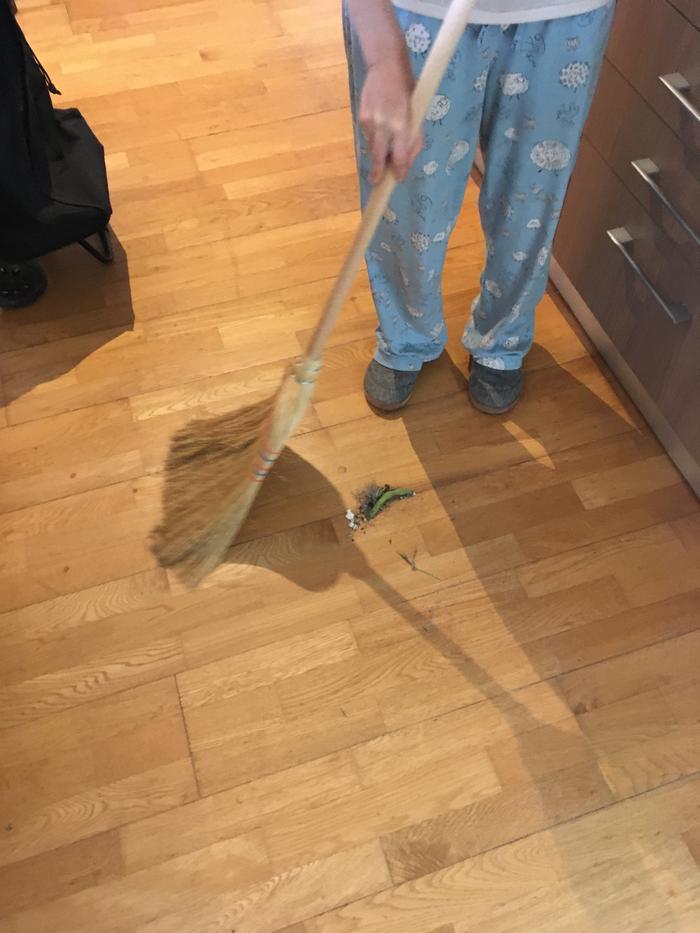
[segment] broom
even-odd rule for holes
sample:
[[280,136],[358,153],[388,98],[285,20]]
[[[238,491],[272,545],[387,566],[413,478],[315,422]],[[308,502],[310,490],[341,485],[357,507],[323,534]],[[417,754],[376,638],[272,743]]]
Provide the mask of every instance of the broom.
[[[305,414],[321,367],[323,351],[397,182],[390,171],[373,191],[352,244],[303,357],[284,378],[274,398],[216,418],[192,422],[174,436],[165,466],[166,481],[164,517],[152,535],[152,549],[162,567],[172,567],[185,582],[194,587],[221,563],[242,526],[265,479]],[[453,0],[415,88],[411,103],[411,136],[416,137],[477,0]]]

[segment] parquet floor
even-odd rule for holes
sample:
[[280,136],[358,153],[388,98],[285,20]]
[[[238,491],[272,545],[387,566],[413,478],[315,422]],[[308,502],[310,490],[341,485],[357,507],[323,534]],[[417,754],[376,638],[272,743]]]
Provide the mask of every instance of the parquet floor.
[[[78,103],[107,147],[119,248],[116,265],[105,270],[76,248],[49,259],[50,291],[38,306],[0,319],[0,533],[0,932],[13,933],[698,933],[700,921],[700,508],[644,424],[600,367],[552,296],[543,301],[524,403],[504,420],[479,415],[466,403],[459,333],[477,282],[482,250],[472,190],[452,243],[445,286],[451,331],[450,353],[426,371],[415,402],[402,416],[380,420],[362,400],[361,378],[372,349],[373,311],[361,277],[334,340],[313,408],[228,561],[199,592],[187,592],[154,564],[146,540],[158,516],[163,458],[171,432],[194,416],[224,411],[266,395],[309,332],[358,216],[338,6],[325,0],[26,0],[19,5],[27,34],[69,103]],[[342,514],[367,479],[412,486],[417,492],[352,543]]]

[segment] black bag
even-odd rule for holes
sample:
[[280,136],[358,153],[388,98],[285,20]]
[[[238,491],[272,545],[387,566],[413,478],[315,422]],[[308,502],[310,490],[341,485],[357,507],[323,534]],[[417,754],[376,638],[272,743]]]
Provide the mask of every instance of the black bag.
[[[99,259],[109,262],[111,253],[107,227],[111,212],[103,148],[78,110],[53,108],[49,92],[58,93],[31,50],[6,0],[0,0],[0,258],[17,261],[35,258],[77,241]],[[103,249],[100,253],[85,240],[94,233],[100,237]]]

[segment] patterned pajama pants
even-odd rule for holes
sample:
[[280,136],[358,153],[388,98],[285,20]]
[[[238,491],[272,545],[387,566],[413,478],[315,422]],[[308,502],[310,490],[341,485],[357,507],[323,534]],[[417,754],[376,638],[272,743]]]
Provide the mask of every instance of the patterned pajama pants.
[[[459,214],[477,143],[485,154],[486,170],[478,204],[487,251],[480,292],[463,335],[464,345],[480,363],[495,369],[519,369],[533,341],[535,309],[546,287],[551,247],[595,86],[614,9],[614,2],[591,13],[549,21],[508,26],[469,26],[465,32],[425,122],[425,147],[405,182],[397,188],[366,258],[378,320],[376,360],[393,369],[411,371],[440,356],[447,339],[442,310],[441,277],[449,238]],[[368,151],[356,118],[365,72],[361,50],[345,10],[344,23],[362,203],[370,196]],[[418,75],[441,23],[434,18],[396,10],[415,71]]]

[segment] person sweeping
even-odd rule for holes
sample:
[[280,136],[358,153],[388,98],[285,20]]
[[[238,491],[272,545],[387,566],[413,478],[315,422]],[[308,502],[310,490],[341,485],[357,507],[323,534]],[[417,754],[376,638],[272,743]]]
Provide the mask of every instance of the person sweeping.
[[363,209],[361,221],[303,355],[285,375],[273,397],[243,409],[189,424],[174,436],[165,466],[162,519],[152,536],[152,548],[161,565],[173,568],[186,583],[195,586],[219,565],[244,524],[262,484],[301,421],[312,396],[326,346],[364,256],[367,262],[379,321],[377,351],[364,379],[367,397],[376,408],[399,409],[409,400],[422,364],[438,357],[446,344],[440,286],[446,247],[460,208],[478,138],[486,151],[487,169],[480,200],[488,257],[480,294],[465,333],[465,344],[473,353],[470,381],[471,400],[485,412],[505,412],[516,403],[522,388],[521,363],[532,341],[534,309],[546,285],[550,248],[599,68],[613,10],[613,0],[396,0],[396,11],[388,0],[345,0],[344,20]]
[[440,28],[450,0],[344,0],[343,17],[362,204],[366,205],[374,188],[390,170],[402,183],[395,190],[365,257],[378,320],[376,353],[365,374],[365,395],[372,406],[385,412],[399,409],[408,403],[423,365],[441,356],[447,337],[442,308],[441,279],[448,243],[459,213],[478,143],[485,156],[485,173],[478,203],[487,251],[479,291],[462,339],[470,354],[469,395],[476,409],[498,415],[513,409],[523,391],[523,361],[533,342],[535,309],[547,285],[551,248],[597,80],[614,11],[614,0],[478,0],[429,109],[420,139],[411,140],[410,100],[415,80]]

